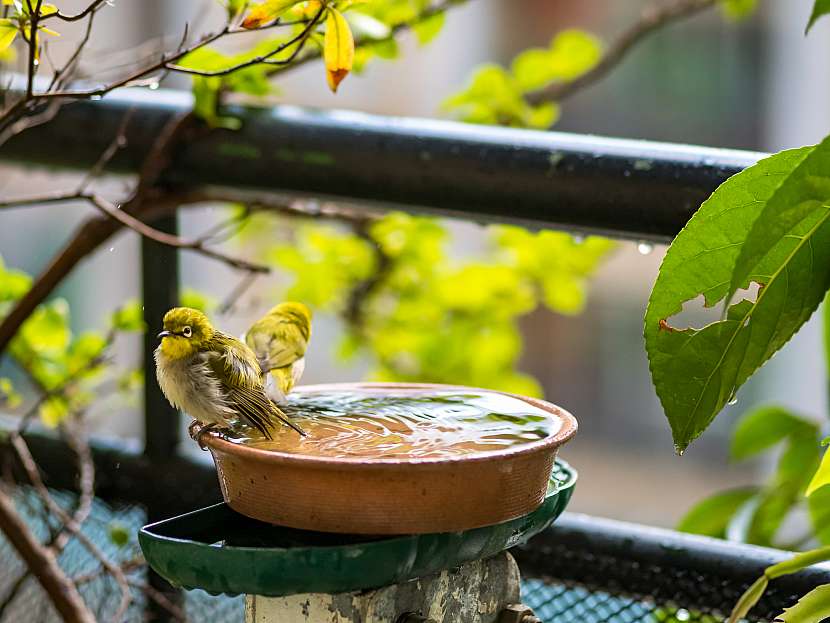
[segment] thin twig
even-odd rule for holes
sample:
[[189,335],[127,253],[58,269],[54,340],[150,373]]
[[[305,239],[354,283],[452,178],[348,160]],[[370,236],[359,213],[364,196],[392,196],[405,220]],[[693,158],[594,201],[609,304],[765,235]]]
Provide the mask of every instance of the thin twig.
[[93,11],[89,16],[84,34],[72,53],[63,66],[55,71],[47,89],[51,91],[57,86],[61,86],[66,77],[74,70],[91,36],[95,14]]
[[[245,68],[261,64],[274,65],[286,65],[291,64],[300,52],[324,13],[325,6],[322,6],[316,14],[297,35],[288,41],[279,45],[268,53],[255,57],[220,70],[209,71],[186,67],[169,63],[165,64],[166,69],[179,73],[208,77],[214,77],[225,76]],[[274,56],[296,44],[296,48],[285,60],[272,60]]]
[[531,93],[526,96],[528,102],[535,105],[549,101],[561,101],[600,80],[622,61],[634,46],[649,35],[670,23],[684,19],[716,5],[720,0],[677,0],[673,2],[654,4],[646,7],[642,12],[639,20],[632,25],[609,46],[598,63],[590,70],[571,81],[554,83]]
[[119,150],[123,149],[127,145],[126,131],[130,121],[135,111],[135,107],[130,107],[124,115],[118,128],[115,136],[111,142],[101,155],[97,161],[88,172],[78,187],[77,192],[84,192],[92,180],[100,176],[106,167]]
[[236,305],[245,293],[255,282],[258,276],[256,273],[247,273],[234,287],[220,304],[215,312],[219,315],[224,315],[233,310]]

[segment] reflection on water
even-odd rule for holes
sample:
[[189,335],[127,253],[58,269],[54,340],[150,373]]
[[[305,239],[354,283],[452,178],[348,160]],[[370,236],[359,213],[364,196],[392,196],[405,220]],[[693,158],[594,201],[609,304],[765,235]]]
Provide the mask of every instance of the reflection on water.
[[332,457],[368,456],[393,458],[420,457],[440,458],[479,452],[494,451],[539,440],[556,433],[561,425],[558,419],[520,399],[485,391],[403,391],[383,394],[370,390],[294,393],[283,408],[308,434],[304,439],[287,426],[281,426],[270,441],[245,430],[250,436],[230,440],[259,448],[277,450],[284,452]]

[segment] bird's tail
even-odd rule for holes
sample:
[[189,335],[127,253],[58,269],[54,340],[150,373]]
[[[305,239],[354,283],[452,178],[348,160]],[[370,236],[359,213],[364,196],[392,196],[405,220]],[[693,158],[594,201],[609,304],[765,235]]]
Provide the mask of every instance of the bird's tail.
[[294,430],[303,437],[307,437],[307,433],[300,427],[294,423],[290,421],[287,415],[275,404],[271,402],[273,409],[273,413],[277,419]]

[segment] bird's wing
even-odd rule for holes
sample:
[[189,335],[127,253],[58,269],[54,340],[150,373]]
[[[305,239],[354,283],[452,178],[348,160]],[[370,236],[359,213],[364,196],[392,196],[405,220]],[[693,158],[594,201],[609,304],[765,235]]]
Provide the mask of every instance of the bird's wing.
[[261,321],[254,324],[246,335],[246,341],[256,355],[263,373],[290,365],[304,356],[308,342],[308,334],[303,332],[296,323],[289,321],[279,321],[275,322],[271,319],[270,323]]
[[305,436],[304,431],[288,420],[284,413],[268,399],[265,394],[255,362],[249,361],[245,358],[235,356],[227,349],[223,351],[212,351],[207,354],[207,362],[215,375],[222,385],[225,394],[227,406],[237,413],[241,419],[258,430],[267,438],[272,439],[271,431],[278,420]]

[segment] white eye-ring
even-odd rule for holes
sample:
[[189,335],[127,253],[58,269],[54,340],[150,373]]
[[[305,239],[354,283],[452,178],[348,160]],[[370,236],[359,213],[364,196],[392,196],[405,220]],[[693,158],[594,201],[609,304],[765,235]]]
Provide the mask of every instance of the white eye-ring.
[[190,326],[185,326],[182,331],[183,336],[187,338],[191,337],[192,334],[192,330]]

